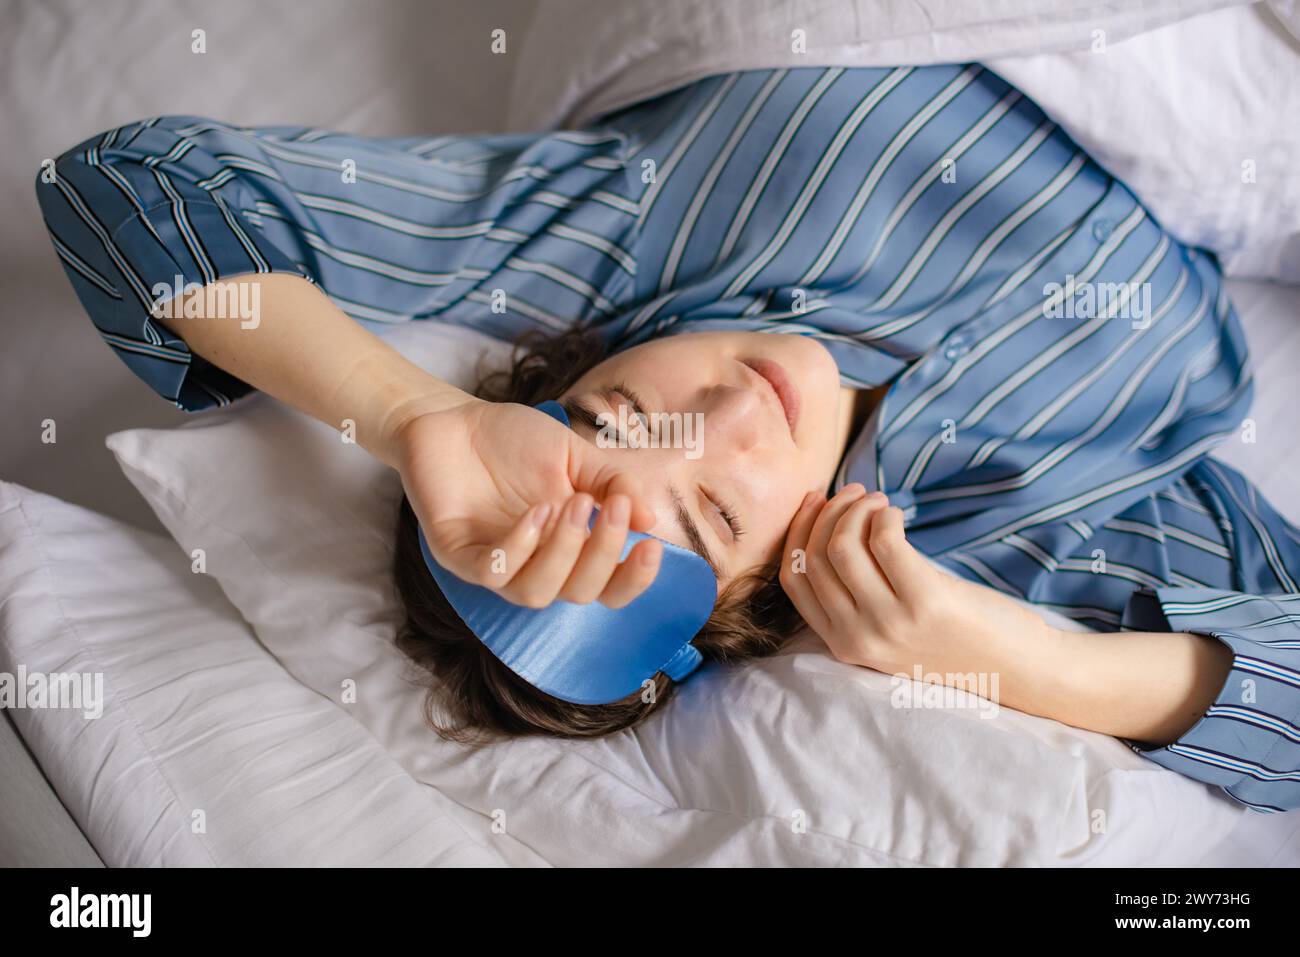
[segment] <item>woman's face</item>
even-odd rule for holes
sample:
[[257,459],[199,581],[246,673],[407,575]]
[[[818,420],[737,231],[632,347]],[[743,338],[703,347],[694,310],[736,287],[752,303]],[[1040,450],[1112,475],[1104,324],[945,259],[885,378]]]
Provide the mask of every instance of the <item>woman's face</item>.
[[[721,586],[747,570],[777,560],[789,524],[806,493],[826,490],[842,455],[850,410],[833,358],[818,341],[804,336],[738,332],[680,334],[657,339],[614,355],[585,374],[559,399],[569,411],[572,428],[630,464],[639,498],[657,513],[653,535],[702,553],[715,565]],[[648,416],[653,428],[646,430],[637,414]],[[637,440],[656,447],[627,448]],[[630,429],[622,433],[619,411]],[[674,419],[659,418],[663,413],[679,413]]]

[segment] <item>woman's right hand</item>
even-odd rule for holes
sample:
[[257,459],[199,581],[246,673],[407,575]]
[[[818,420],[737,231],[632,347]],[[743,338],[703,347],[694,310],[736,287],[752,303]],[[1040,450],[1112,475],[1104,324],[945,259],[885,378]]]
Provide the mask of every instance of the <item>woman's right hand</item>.
[[[615,451],[598,449],[541,411],[523,405],[490,403],[475,398],[417,366],[339,309],[318,286],[299,276],[281,272],[245,277],[257,285],[262,319],[254,331],[206,317],[201,292],[188,293],[185,307],[163,324],[199,355],[243,381],[338,429],[348,420],[356,425],[355,440],[378,460],[397,468],[436,560],[461,578],[487,587],[516,603],[541,607],[558,598],[584,603],[598,600],[615,608],[632,600],[655,580],[663,547],[657,539],[638,543],[625,563],[617,563],[629,528],[647,532],[655,520],[650,510],[636,501],[626,475],[614,467]],[[589,536],[584,511],[579,521],[569,521],[569,507],[580,512],[594,501],[601,505],[601,517]]]
[[[542,411],[524,405],[471,399],[453,408],[416,415],[401,426],[396,437],[398,468],[408,497],[435,559],[458,577],[490,589],[516,604],[539,609],[558,599],[579,603],[598,601],[612,608],[627,604],[653,582],[662,556],[662,544],[653,538],[637,543],[623,563],[618,562],[629,528],[646,533],[655,522],[653,511],[637,500],[627,472],[616,467],[612,450],[600,450]],[[588,533],[588,520],[594,503],[602,509],[595,525]]]

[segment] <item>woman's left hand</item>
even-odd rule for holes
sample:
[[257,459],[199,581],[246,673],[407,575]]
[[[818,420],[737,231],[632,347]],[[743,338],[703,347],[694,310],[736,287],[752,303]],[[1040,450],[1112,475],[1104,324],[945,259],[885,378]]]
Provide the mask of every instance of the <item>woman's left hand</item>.
[[902,510],[889,505],[886,496],[854,483],[828,501],[818,493],[809,494],[792,522],[787,537],[779,580],[799,612],[839,660],[891,674],[912,672],[918,665],[927,673],[999,671],[1031,641],[1052,631],[1038,615],[994,591],[940,572],[905,539]]

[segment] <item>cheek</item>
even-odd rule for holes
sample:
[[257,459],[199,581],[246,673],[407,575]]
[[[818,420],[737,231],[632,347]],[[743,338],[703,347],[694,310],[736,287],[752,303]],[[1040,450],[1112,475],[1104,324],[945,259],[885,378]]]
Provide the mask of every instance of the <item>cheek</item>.
[[672,388],[675,392],[701,387],[717,379],[721,361],[717,353],[700,345],[692,347],[690,334],[665,339],[665,348],[647,356],[644,363],[644,371],[648,375]]
[[754,501],[762,503],[762,512],[759,518],[763,527],[764,537],[783,538],[805,495],[815,483],[810,479],[812,472],[810,465],[802,458],[789,460],[788,465],[768,473],[757,480],[753,485]]
[[763,337],[776,340],[776,348],[780,350],[780,358],[796,367],[810,386],[823,383],[829,376],[838,386],[838,368],[833,357],[825,345],[813,337],[800,335],[787,335],[772,337]]

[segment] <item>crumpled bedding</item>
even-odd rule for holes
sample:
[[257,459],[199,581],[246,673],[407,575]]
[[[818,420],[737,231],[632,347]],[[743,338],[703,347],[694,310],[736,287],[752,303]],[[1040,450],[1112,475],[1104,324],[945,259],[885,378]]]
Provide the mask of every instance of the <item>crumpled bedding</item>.
[[1300,6],[1290,0],[1249,5],[1238,0],[1162,0],[1133,4],[1072,0],[1007,0],[973,3],[950,0],[800,0],[760,5],[740,0],[627,0],[614,6],[598,0],[541,0],[515,76],[510,115],[514,126],[573,125],[711,74],[772,67],[920,65],[944,62],[982,62],[1030,96],[1107,170],[1125,182],[1170,232],[1185,243],[1216,251],[1228,276],[1300,282],[1300,180],[1292,170],[1300,151]]

